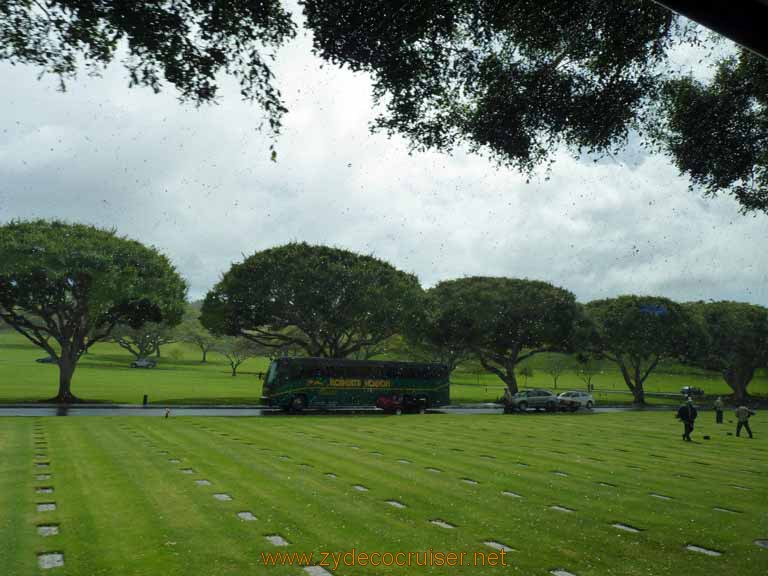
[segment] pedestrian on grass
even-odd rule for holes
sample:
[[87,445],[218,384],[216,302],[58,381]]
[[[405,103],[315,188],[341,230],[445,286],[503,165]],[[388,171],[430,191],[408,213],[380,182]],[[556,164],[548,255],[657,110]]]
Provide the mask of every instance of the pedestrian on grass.
[[166,408],[164,417],[165,419],[169,418],[171,411],[171,409],[170,408]]
[[694,422],[698,414],[691,398],[688,398],[686,402],[678,408],[676,417],[682,421],[684,425],[684,429],[682,437],[684,441],[692,441],[690,435],[694,428]]
[[737,424],[736,436],[739,437],[742,428],[745,428],[748,433],[750,438],[753,438],[753,435],[749,425],[749,418],[756,413],[744,405],[740,405],[735,411],[736,416],[738,421]]
[[714,408],[716,415],[716,424],[723,424],[723,409],[724,405],[720,396],[718,396],[714,403]]

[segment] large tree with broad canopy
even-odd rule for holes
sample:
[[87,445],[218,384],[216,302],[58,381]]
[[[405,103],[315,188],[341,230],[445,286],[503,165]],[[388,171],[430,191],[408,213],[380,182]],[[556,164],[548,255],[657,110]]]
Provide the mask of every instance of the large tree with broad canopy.
[[232,266],[206,297],[202,308],[201,323],[214,333],[245,337],[264,346],[275,348],[293,346],[301,348],[310,356],[344,358],[365,347],[379,343],[404,329],[415,317],[423,293],[415,276],[398,270],[389,264],[372,256],[362,255],[343,249],[299,243],[290,244],[261,251]]
[[[574,296],[571,292],[542,281],[496,277],[468,277],[438,283],[430,292],[431,297],[439,299],[442,317],[446,319],[444,326],[447,337],[470,348],[486,370],[498,376],[513,394],[518,391],[515,369],[520,362],[536,354],[547,351],[566,351],[571,349],[580,312]],[[465,335],[457,340],[460,334]]]
[[627,295],[589,302],[585,307],[593,328],[590,339],[579,343],[582,350],[590,349],[592,353],[617,363],[627,388],[632,392],[635,404],[645,404],[644,382],[663,360],[686,360],[696,353],[701,344],[702,334],[700,326],[682,306],[665,297]]
[[733,391],[735,400],[742,403],[747,397],[747,388],[758,369],[768,367],[768,309],[758,305],[727,301],[690,303],[685,305],[703,325],[706,333],[703,344],[694,360],[701,367],[720,372],[726,382]]
[[183,312],[187,286],[168,259],[155,249],[119,236],[115,232],[86,225],[54,221],[36,220],[11,222],[0,227],[0,317],[15,330],[56,359],[59,369],[59,386],[55,401],[65,403],[78,401],[71,389],[72,377],[80,356],[95,344],[108,338],[118,322],[140,328],[145,322],[175,321]]

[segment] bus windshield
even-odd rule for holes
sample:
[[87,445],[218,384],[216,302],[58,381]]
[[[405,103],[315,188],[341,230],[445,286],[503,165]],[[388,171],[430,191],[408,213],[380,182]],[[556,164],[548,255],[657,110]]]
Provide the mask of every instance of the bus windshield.
[[270,365],[264,381],[263,388],[264,392],[269,391],[272,387],[274,383],[276,377],[277,371],[277,361],[271,361]]

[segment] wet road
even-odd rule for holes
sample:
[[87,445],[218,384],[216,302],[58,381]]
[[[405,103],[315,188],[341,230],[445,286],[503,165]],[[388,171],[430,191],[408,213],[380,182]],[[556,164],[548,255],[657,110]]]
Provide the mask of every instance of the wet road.
[[[52,406],[20,405],[17,406],[0,407],[0,417],[7,416],[33,417],[46,416],[128,416],[165,417],[166,406],[151,406],[147,407],[130,405],[103,406],[99,405],[66,407]],[[221,407],[199,406],[169,406],[172,416],[218,416],[239,417],[288,416],[283,412],[272,408],[232,406]],[[502,414],[502,409],[493,405],[481,404],[473,406],[460,406],[429,410],[427,414]],[[629,406],[619,407],[599,407],[592,410],[581,410],[575,413],[567,413],[577,415],[631,411],[669,411],[675,407],[659,406],[640,408]],[[374,408],[354,408],[320,412],[306,411],[305,415],[385,415],[382,411]],[[541,415],[554,416],[565,413],[551,413],[530,411],[527,415]],[[522,414],[514,414],[510,416],[525,416]]]

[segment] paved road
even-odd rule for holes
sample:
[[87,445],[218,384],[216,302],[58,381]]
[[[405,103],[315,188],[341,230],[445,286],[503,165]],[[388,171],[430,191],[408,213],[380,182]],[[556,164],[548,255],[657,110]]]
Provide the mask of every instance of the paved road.
[[[12,406],[0,407],[0,416],[144,416],[163,417],[165,413],[165,406],[153,406],[147,407],[132,405],[86,405],[71,407],[60,407],[53,405],[18,405]],[[285,414],[281,411],[264,407],[242,406],[223,406],[219,407],[203,406],[169,406],[172,416],[270,416],[277,417]],[[428,410],[428,414],[502,414],[502,408],[492,404],[478,404],[448,407],[441,409]],[[657,406],[642,408],[627,406],[619,407],[598,407],[591,411],[581,410],[575,414],[585,415],[611,412],[672,410],[674,406]],[[305,414],[339,415],[343,414],[384,415],[381,411],[374,408],[357,408],[320,412],[309,411]],[[557,415],[544,412],[530,411],[528,415]],[[515,416],[525,416],[520,413]]]

